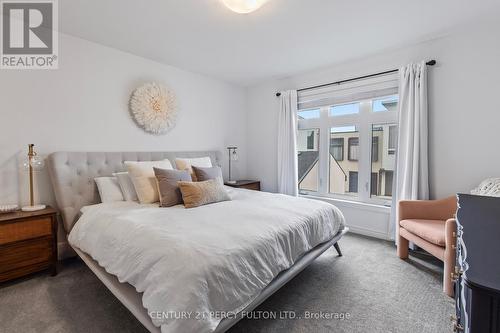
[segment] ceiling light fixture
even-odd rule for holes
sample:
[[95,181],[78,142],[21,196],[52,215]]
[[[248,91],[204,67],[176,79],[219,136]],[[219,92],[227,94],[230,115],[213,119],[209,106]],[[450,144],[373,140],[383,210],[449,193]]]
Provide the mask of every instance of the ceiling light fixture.
[[237,13],[244,14],[250,13],[258,9],[269,0],[222,0],[222,1],[228,8]]

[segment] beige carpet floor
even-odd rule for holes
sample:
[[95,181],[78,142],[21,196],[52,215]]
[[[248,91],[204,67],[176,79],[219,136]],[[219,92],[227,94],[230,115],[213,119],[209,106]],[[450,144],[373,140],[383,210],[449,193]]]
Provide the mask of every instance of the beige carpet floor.
[[[231,329],[229,333],[270,332],[276,333],[335,332],[379,332],[430,333],[451,332],[449,316],[453,311],[453,301],[441,292],[441,264],[427,256],[415,254],[406,262],[397,258],[394,245],[388,242],[348,234],[340,242],[344,257],[338,257],[332,247],[306,269],[270,298],[257,309],[252,319],[244,319]],[[147,332],[144,328],[104,286],[80,260],[63,261],[60,273],[56,277],[40,274],[0,286],[0,333],[58,332],[123,332]],[[269,313],[290,318],[284,319],[266,319]],[[336,318],[325,318],[328,314]],[[306,318],[308,314],[316,318]]]

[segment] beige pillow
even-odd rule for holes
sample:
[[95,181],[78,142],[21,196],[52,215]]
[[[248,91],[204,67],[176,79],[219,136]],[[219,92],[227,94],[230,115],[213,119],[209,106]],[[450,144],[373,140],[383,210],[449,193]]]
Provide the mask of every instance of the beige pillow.
[[159,196],[153,167],[164,169],[173,169],[169,160],[164,160],[162,161],[143,161],[139,162],[133,161],[128,161],[124,162],[137,194],[140,203],[154,203],[159,201]]
[[202,157],[200,158],[176,158],[175,163],[178,170],[185,170],[189,171],[193,181],[197,181],[196,175],[193,170],[191,166],[202,167],[206,167],[204,168],[212,167],[212,165],[210,157]]
[[224,201],[231,200],[222,183],[217,179],[206,180],[208,181],[197,182],[193,182],[179,181],[178,185],[180,189],[185,207],[190,208],[196,207],[212,203]]

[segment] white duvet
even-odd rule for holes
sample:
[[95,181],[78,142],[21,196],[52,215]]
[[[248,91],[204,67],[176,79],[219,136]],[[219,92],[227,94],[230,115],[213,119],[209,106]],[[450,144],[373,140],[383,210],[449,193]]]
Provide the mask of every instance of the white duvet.
[[69,243],[88,254],[110,273],[116,275],[121,282],[127,282],[134,286],[138,292],[143,292],[143,304],[163,333],[172,332],[181,333],[212,332],[222,319],[221,314],[237,313],[245,308],[279,273],[293,265],[295,261],[312,248],[330,239],[343,228],[344,219],[340,211],[333,205],[319,201],[262,192],[227,188],[232,200],[190,209],[186,209],[181,205],[169,208],[126,202],[108,203],[84,207],[80,218],[69,235]]

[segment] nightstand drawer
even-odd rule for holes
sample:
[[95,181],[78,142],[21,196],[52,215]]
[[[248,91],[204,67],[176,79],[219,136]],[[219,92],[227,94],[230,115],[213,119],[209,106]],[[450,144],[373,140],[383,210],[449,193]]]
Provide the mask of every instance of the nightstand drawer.
[[52,234],[51,217],[43,217],[45,218],[32,219],[14,223],[0,224],[0,245],[44,236],[48,236]]
[[12,244],[0,246],[0,273],[4,273],[10,271],[14,271],[21,268],[29,266],[44,264],[48,267],[52,258],[52,237],[49,236],[44,238],[29,240]]

